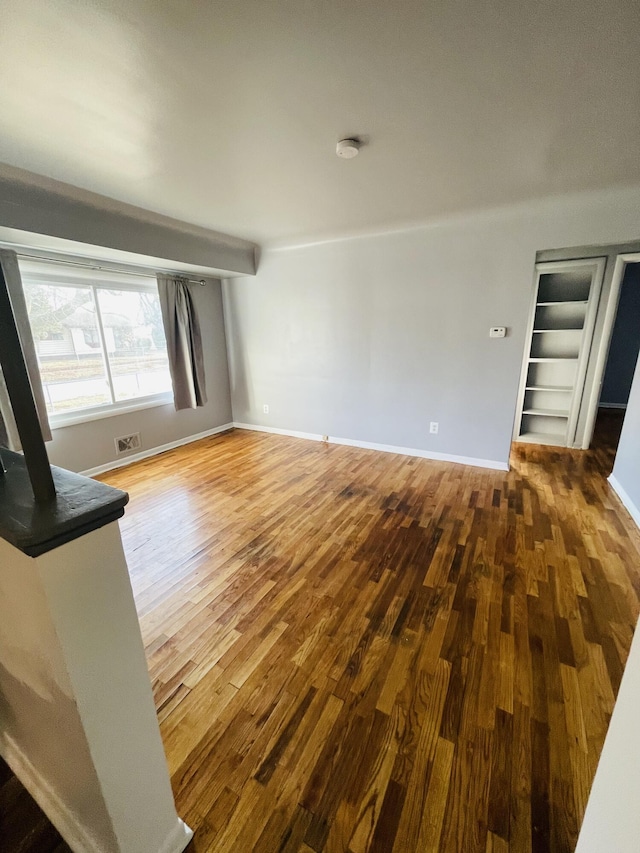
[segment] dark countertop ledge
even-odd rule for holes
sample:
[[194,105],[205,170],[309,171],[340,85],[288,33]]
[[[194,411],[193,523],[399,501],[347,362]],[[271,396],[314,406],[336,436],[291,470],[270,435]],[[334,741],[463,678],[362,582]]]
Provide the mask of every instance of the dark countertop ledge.
[[7,471],[4,477],[0,472],[0,537],[30,557],[36,557],[103,526],[121,517],[129,498],[127,493],[81,475],[52,465],[52,472],[57,494],[56,500],[48,504],[37,504],[34,499],[23,455],[1,448],[0,453]]

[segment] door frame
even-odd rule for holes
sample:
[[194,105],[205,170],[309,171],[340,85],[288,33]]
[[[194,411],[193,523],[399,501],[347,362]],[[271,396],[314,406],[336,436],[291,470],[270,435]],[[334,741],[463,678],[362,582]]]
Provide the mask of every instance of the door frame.
[[592,442],[606,365],[608,358],[620,299],[622,284],[628,263],[640,263],[640,252],[634,253],[624,253],[617,255],[607,304],[603,328],[598,349],[593,380],[590,391],[585,387],[585,398],[588,394],[587,413],[581,449],[588,450]]

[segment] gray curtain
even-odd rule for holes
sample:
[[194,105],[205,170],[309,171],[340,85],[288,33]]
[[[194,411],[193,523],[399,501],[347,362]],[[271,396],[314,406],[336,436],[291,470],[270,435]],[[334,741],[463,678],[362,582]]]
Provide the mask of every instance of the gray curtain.
[[176,410],[203,406],[207,402],[200,327],[187,280],[158,274],[157,280],[174,395],[174,403]]
[[[49,442],[52,438],[48,419],[45,398],[37,358],[36,351],[29,321],[16,252],[0,249],[0,263],[11,301],[25,361],[44,439]],[[0,367],[0,445],[16,450],[21,450],[21,445],[4,378]]]

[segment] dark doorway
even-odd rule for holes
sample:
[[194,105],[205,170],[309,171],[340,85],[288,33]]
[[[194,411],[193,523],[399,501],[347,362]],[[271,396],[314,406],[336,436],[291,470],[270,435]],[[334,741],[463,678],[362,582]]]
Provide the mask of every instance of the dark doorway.
[[640,263],[627,263],[621,287],[619,302],[603,379],[595,428],[591,448],[611,455],[611,467],[615,458],[636,367],[640,353]]

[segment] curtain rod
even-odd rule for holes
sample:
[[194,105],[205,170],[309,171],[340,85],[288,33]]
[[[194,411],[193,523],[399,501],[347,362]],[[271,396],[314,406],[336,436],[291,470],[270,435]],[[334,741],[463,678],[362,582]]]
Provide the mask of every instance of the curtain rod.
[[[62,258],[53,258],[40,255],[35,255],[22,252],[16,252],[18,257],[45,261],[95,270],[104,270],[109,272],[148,278],[154,277],[155,273],[151,272],[146,273],[123,270],[113,267],[103,265],[98,262],[90,263],[85,263],[67,260]],[[167,272],[160,270],[161,274],[175,275],[176,278],[180,278],[191,283],[199,283],[202,287],[206,285],[206,279],[194,279],[171,272]]]

